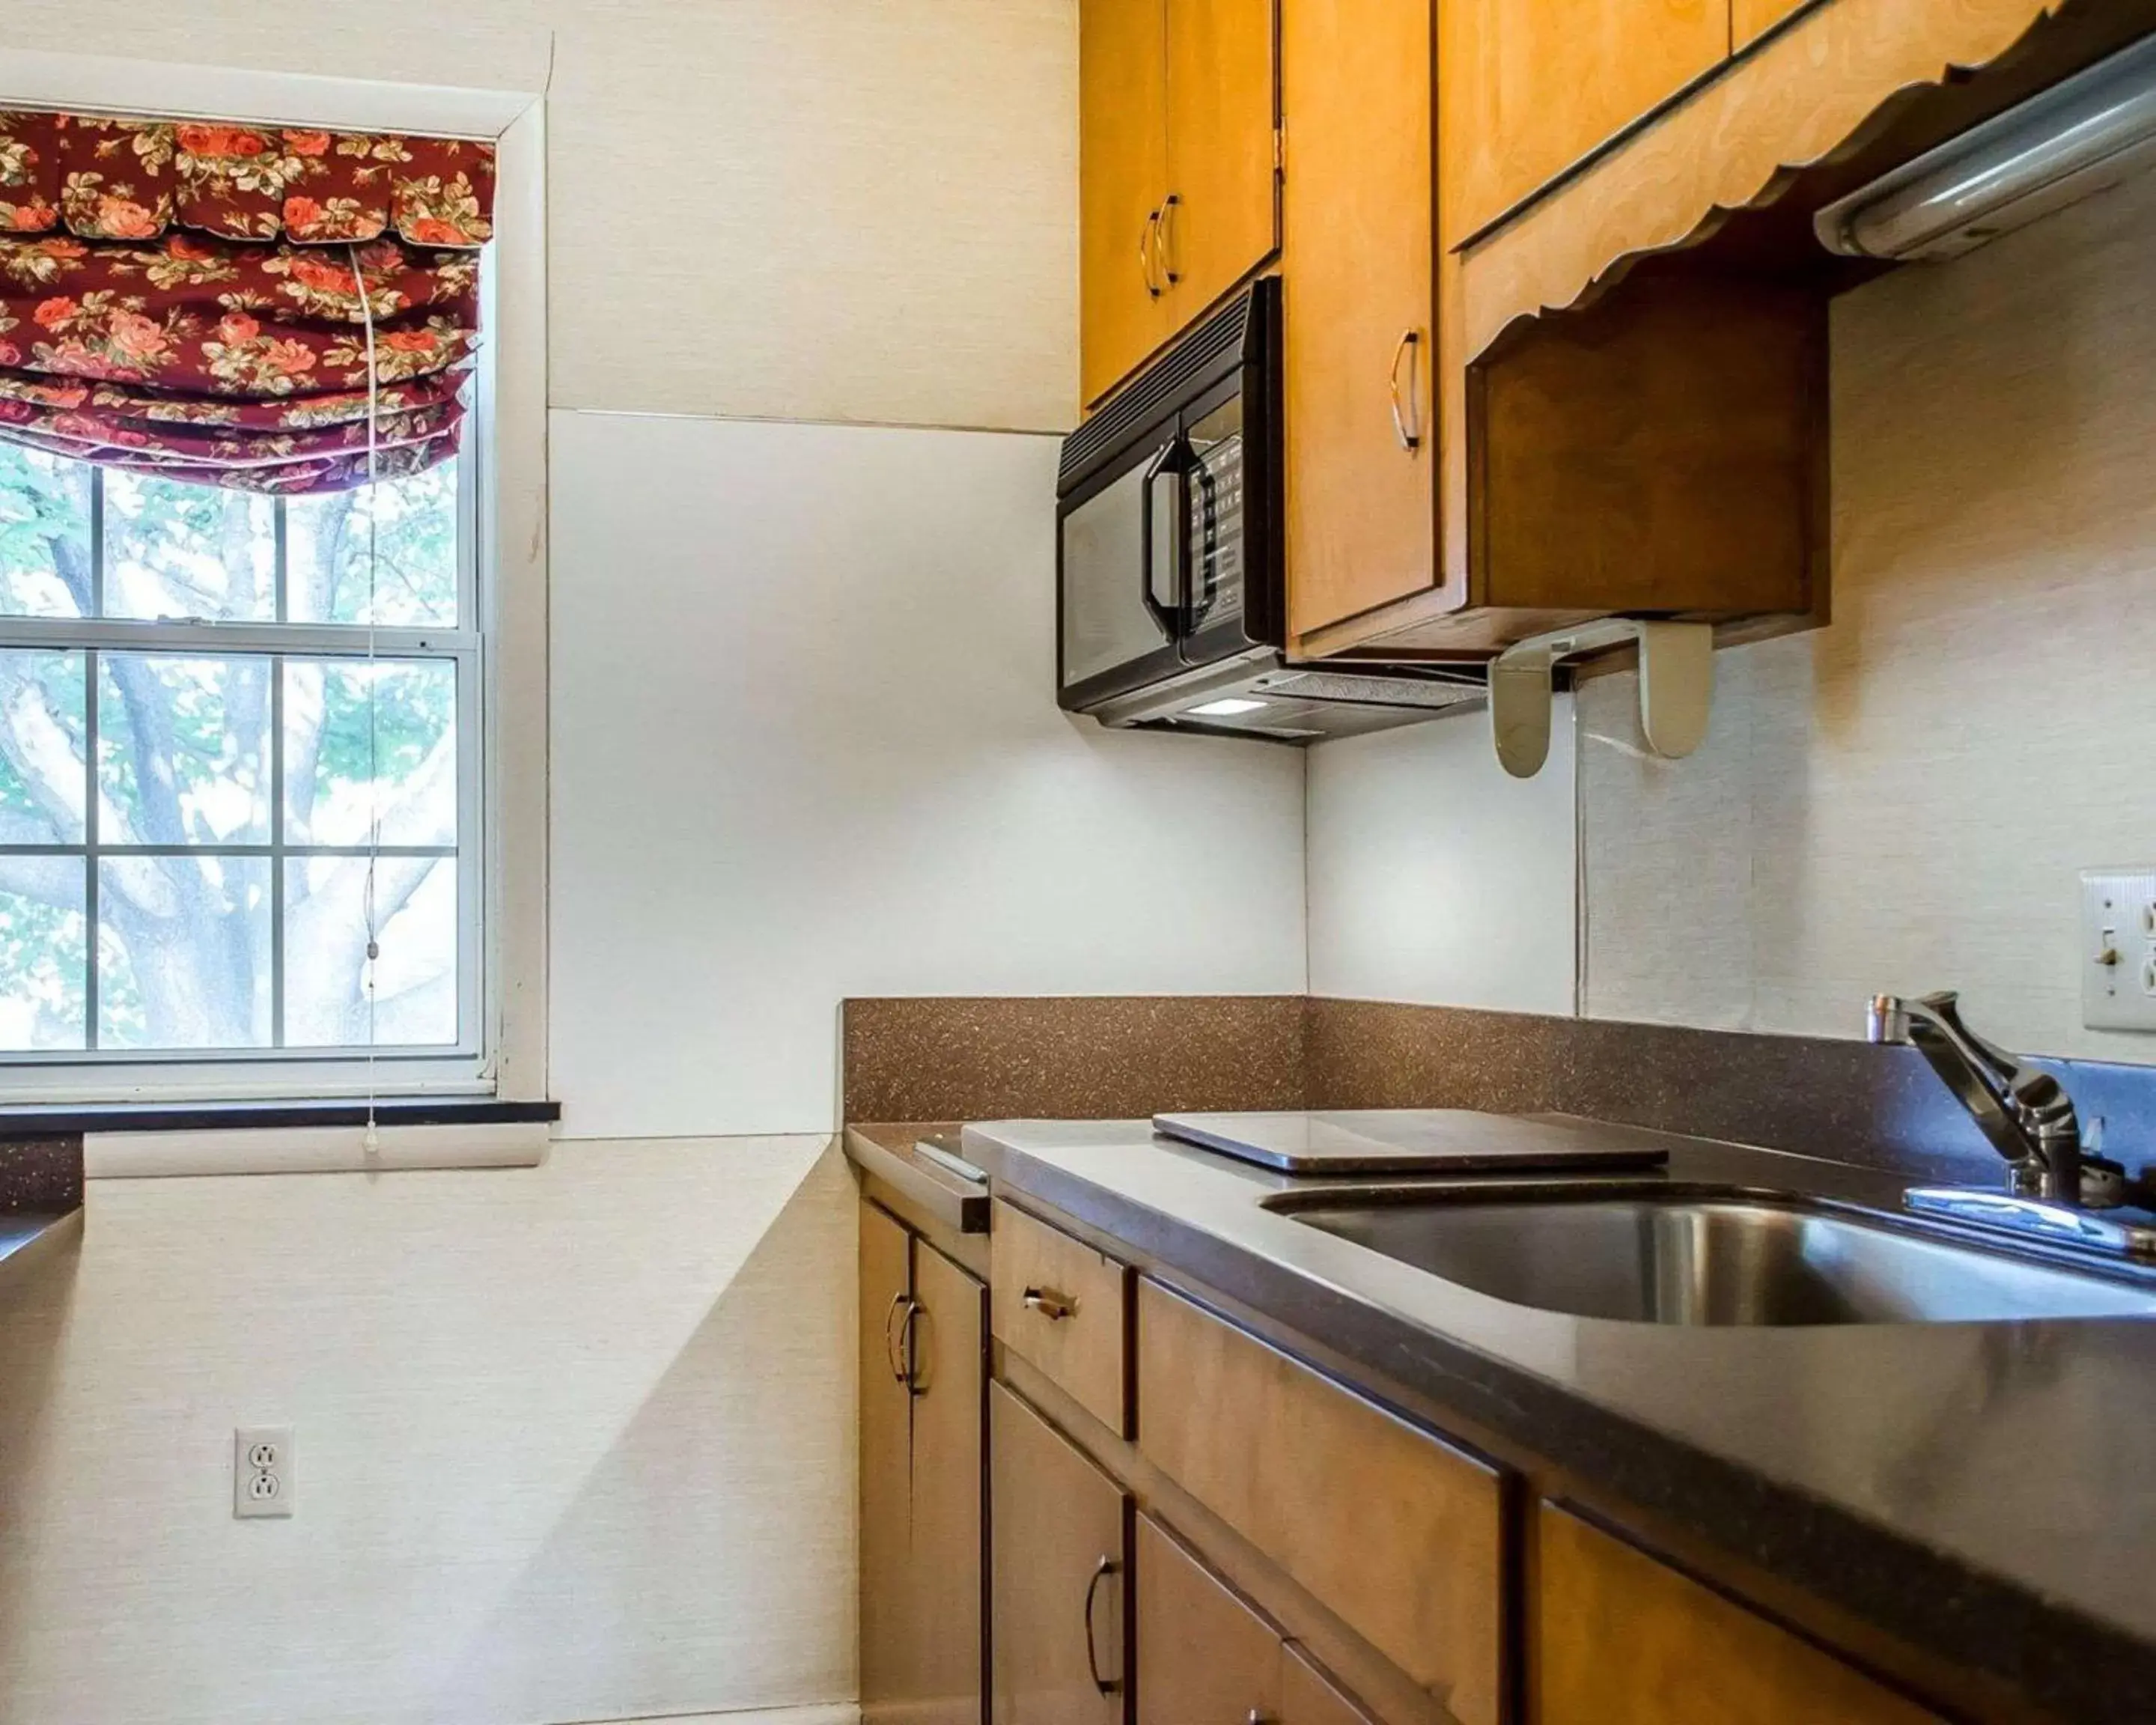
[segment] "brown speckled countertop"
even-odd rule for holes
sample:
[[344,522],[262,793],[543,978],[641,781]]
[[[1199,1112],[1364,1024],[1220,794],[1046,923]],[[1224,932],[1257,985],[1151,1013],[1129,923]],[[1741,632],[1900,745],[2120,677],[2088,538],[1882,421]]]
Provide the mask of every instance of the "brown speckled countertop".
[[34,1138],[0,1139],[0,1215],[73,1211],[81,1205],[83,1196],[83,1143],[79,1134]]

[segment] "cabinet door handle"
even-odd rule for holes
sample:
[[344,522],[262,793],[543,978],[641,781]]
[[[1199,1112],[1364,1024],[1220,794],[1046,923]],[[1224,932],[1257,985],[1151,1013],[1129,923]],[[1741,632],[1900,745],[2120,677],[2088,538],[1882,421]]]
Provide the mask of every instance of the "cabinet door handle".
[[901,1384],[908,1384],[908,1372],[897,1356],[897,1338],[893,1329],[901,1312],[910,1309],[914,1303],[907,1293],[901,1291],[896,1295],[887,1312],[884,1326],[886,1363],[896,1381]]
[[1083,1606],[1088,1673],[1098,1693],[1104,1697],[1117,1694],[1122,1686],[1120,1679],[1104,1679],[1100,1673],[1095,1630],[1095,1598],[1103,1581],[1120,1570],[1120,1566],[1112,1558],[1101,1556],[1087,1584]]
[[919,1301],[909,1299],[898,1332],[899,1379],[913,1397],[926,1394],[926,1386],[921,1381],[916,1348],[918,1334],[917,1320],[925,1313],[925,1308]]
[[1023,1291],[1022,1302],[1026,1309],[1038,1312],[1054,1322],[1074,1317],[1079,1307],[1075,1299],[1045,1286],[1029,1286]]
[[1157,240],[1161,220],[1161,211],[1157,208],[1148,214],[1138,249],[1142,280],[1150,297],[1158,299],[1163,290],[1156,281]]
[[1164,288],[1175,286],[1182,280],[1175,266],[1175,213],[1180,204],[1179,194],[1170,193],[1166,198],[1158,213],[1158,227],[1161,275]]
[[[1411,328],[1404,333],[1393,357],[1389,377],[1390,406],[1396,435],[1403,450],[1412,454],[1418,451],[1422,442],[1421,413],[1418,393],[1419,368],[1415,362],[1421,339],[1420,331]],[[1401,372],[1403,359],[1408,361],[1407,400],[1404,408]]]

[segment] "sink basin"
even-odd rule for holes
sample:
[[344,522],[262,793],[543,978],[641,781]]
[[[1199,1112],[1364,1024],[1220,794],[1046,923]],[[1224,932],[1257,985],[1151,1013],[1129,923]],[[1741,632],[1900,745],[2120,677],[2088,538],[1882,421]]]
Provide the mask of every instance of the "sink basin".
[[1499,1300],[1579,1317],[1677,1325],[1789,1326],[2156,1315],[2156,1289],[1986,1252],[1780,1196],[1681,1186],[1628,1191],[1507,1184],[1471,1190],[1394,1189],[1275,1194],[1265,1204],[1301,1222]]

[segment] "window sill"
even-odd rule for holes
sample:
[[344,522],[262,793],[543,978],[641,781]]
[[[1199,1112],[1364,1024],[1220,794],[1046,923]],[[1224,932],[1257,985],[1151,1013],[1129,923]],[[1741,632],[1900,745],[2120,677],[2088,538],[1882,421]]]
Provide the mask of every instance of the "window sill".
[[544,1161],[559,1104],[493,1100],[392,1099],[377,1105],[375,1137],[367,1139],[366,1105],[345,1101],[207,1105],[136,1103],[67,1107],[18,1107],[0,1110],[0,1142],[55,1139],[80,1142],[83,1174],[92,1179],[287,1173],[408,1172],[534,1168]]
[[[206,1104],[139,1102],[64,1106],[19,1105],[0,1106],[0,1142],[110,1132],[234,1132],[245,1130],[365,1127],[368,1108],[363,1101],[336,1101]],[[449,1127],[557,1122],[562,1108],[557,1101],[514,1101],[488,1098],[385,1098],[373,1110],[378,1127]]]

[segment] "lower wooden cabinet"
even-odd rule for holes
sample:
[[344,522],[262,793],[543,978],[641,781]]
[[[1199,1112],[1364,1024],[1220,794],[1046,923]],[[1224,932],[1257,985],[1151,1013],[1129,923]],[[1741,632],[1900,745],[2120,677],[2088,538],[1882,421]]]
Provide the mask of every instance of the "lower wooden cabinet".
[[1124,1718],[1129,1681],[1127,1626],[1130,1582],[1131,1499],[1120,1487],[1027,1404],[998,1384],[990,1389],[992,1542],[992,1717],[996,1725],[1116,1725]]
[[1292,1642],[1285,1648],[1280,1725],[1377,1725],[1376,1720],[1335,1685],[1329,1676]]
[[1270,1722],[1279,1718],[1284,1650],[1278,1632],[1153,1520],[1141,1515],[1136,1540],[1137,1711],[1137,1725],[1248,1725],[1252,1719]]
[[1533,1603],[1534,1718],[1539,1725],[1938,1725],[1935,1716],[1803,1640],[1569,1513],[1544,1503],[1537,1516],[1538,1585]]
[[987,1321],[985,1287],[873,1204],[860,1206],[860,1654],[863,1720],[872,1725],[979,1725],[983,1716],[983,1445]]
[[1161,1524],[1141,1513],[1136,1534],[1136,1719],[1140,1725],[1373,1725],[1375,1722],[1307,1656]]

